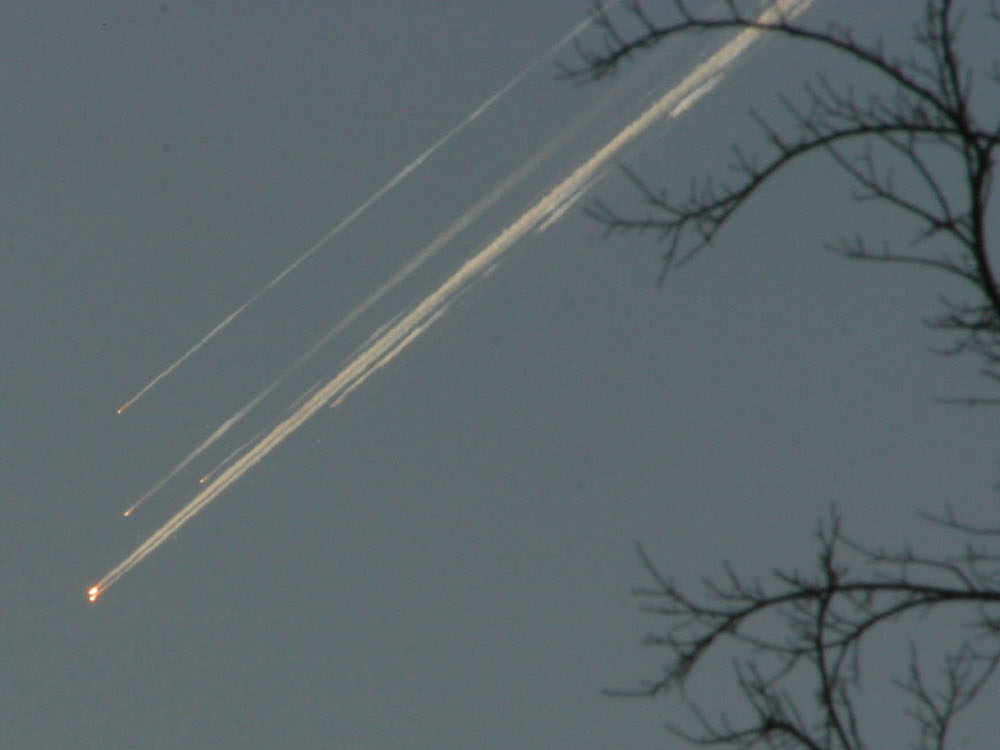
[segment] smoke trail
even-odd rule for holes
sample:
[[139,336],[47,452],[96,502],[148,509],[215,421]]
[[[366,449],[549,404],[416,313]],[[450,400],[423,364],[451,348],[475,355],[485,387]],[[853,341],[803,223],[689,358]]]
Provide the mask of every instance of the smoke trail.
[[[241,314],[358,218],[405,179],[437,151],[479,117],[544,61],[563,47],[593,22],[589,17],[578,24],[562,38],[519,72],[460,122],[419,155],[348,215],[312,246],[282,270],[262,288],[199,339],[185,352],[152,379],[116,410],[120,415],[180,366],[238,318]],[[617,4],[621,0],[613,0],[605,9]]]
[[[305,353],[301,355],[272,382],[226,420],[206,439],[124,511],[123,515],[128,517],[172,479],[221,438],[288,378],[387,294],[404,281],[478,219],[528,176],[570,137],[578,130],[581,125],[603,107],[603,103],[571,125],[509,175],[487,195],[473,205],[370,295],[316,341]],[[202,484],[258,437],[259,433],[229,454],[199,480]],[[375,338],[395,321],[390,320],[373,334]]]
[[155,494],[168,482],[185,468],[220,438],[246,413],[242,410],[224,422],[206,439],[171,470],[152,486],[130,506],[123,512],[123,516],[128,517],[151,497]]
[[[493,267],[503,253],[528,233],[592,178],[619,152],[661,118],[667,115],[688,95],[735,60],[764,30],[747,28],[727,43],[616,135],[505,229],[477,254],[468,260],[440,286],[376,339],[335,376],[242,456],[224,470],[179,511],[88,591],[89,601],[95,601],[102,593],[143,560],[227,488],[238,480],[324,406],[341,400],[373,371],[386,365],[415,340],[443,311],[468,284]],[[801,13],[813,0],[780,0],[759,16],[758,23],[772,23],[781,14]]]

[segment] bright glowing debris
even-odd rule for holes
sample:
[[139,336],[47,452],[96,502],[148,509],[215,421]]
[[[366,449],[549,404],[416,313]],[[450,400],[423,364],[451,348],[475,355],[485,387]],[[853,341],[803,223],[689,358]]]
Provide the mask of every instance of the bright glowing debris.
[[[655,102],[500,233],[484,248],[470,258],[432,293],[386,330],[375,337],[335,376],[318,389],[244,454],[223,469],[202,489],[183,507],[87,592],[91,602],[154,551],[215,498],[247,472],[324,406],[338,404],[373,372],[385,366],[409,345],[447,309],[448,305],[474,281],[492,270],[506,250],[540,224],[591,182],[618,153],[660,119],[671,114],[684,99],[735,60],[775,19],[801,13],[813,0],[779,0],[758,18],[755,27],[744,30],[692,71],[676,86]],[[183,357],[157,378],[161,378],[182,362]],[[306,255],[281,274],[287,273]],[[211,337],[211,332],[195,348]],[[277,284],[280,274],[270,285]]]

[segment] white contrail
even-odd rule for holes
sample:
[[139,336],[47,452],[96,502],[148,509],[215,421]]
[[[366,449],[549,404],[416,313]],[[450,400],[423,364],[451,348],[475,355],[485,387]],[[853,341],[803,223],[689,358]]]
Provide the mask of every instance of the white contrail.
[[595,185],[602,180],[608,170],[605,169],[585,183],[552,210],[548,216],[539,224],[535,230],[535,234],[541,234],[553,224],[557,221],[574,205]]
[[123,516],[128,517],[147,500],[154,495],[168,482],[185,468],[220,438],[246,413],[242,410],[221,424],[214,432],[165,475],[150,488],[123,512]]
[[[455,126],[419,155],[343,219],[312,246],[282,270],[262,288],[227,316],[198,340],[177,359],[152,379],[116,410],[121,414],[180,366],[234,321],[246,310],[314,254],[398,185],[435,153],[479,117],[537,67],[579,34],[593,22],[589,17],[577,24],[574,28],[500,88]],[[605,6],[605,10],[621,1],[615,0]]]
[[678,117],[690,108],[696,102],[711,91],[720,82],[720,75],[715,75],[703,83],[679,102],[670,113],[670,117],[674,118]]
[[[404,281],[497,203],[528,176],[571,136],[588,114],[566,129],[509,175],[487,195],[478,201],[443,231],[370,295],[316,341],[305,353],[301,355],[272,382],[226,420],[206,439],[124,511],[123,515],[129,517],[138,508],[222,437],[289,377],[387,294]],[[259,437],[259,433],[231,452],[198,481],[202,484]],[[391,318],[371,335],[375,339],[396,320]]]
[[[418,337],[465,286],[491,268],[505,251],[527,234],[557,207],[591,179],[619,152],[677,106],[681,100],[735,60],[763,31],[759,29],[746,29],[733,38],[616,135],[504,230],[477,254],[467,261],[439,287],[376,339],[335,376],[274,428],[246,453],[225,469],[160,528],[87,591],[92,602],[175,533],[189,520],[279,445],[325,405],[342,399],[373,371],[386,365]],[[773,22],[781,15],[798,14],[810,5],[813,0],[779,0],[758,18],[759,23]]]

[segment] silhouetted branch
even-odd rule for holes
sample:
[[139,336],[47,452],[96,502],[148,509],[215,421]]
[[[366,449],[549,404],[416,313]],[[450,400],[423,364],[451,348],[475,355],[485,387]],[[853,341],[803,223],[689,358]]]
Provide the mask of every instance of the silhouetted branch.
[[[600,199],[586,210],[609,234],[652,233],[665,244],[659,281],[713,242],[739,209],[791,164],[807,157],[825,155],[855,183],[854,200],[878,202],[912,221],[916,229],[903,252],[886,242],[876,253],[859,237],[826,245],[848,258],[923,267],[961,279],[971,292],[969,301],[944,303],[944,313],[929,322],[932,328],[954,334],[954,344],[942,350],[947,353],[972,352],[986,359],[988,369],[1000,362],[1000,293],[989,249],[987,218],[994,175],[995,152],[1000,143],[1000,123],[979,123],[972,97],[976,68],[963,60],[956,47],[956,32],[963,19],[950,0],[927,0],[914,31],[912,51],[890,55],[880,41],[866,45],[837,23],[815,29],[784,13],[766,20],[743,11],[744,4],[731,0],[712,10],[695,10],[684,0],[667,3],[674,19],[658,22],[644,5],[634,0],[626,6],[629,25],[599,7],[593,17],[604,38],[598,50],[577,47],[578,65],[561,64],[562,77],[576,81],[594,81],[613,74],[623,62],[641,50],[683,34],[757,29],[800,43],[833,49],[848,64],[843,70],[865,71],[889,87],[889,94],[874,89],[862,97],[852,85],[836,85],[823,74],[804,84],[798,99],[782,95],[777,101],[791,124],[783,127],[751,112],[763,136],[767,157],[752,156],[734,145],[728,180],[705,177],[692,181],[685,197],[676,198],[630,168],[623,171],[641,200],[639,213],[625,212]],[[947,239],[955,250],[945,255],[927,245],[933,238]],[[987,8],[986,19],[996,25],[1000,20],[995,0]],[[983,76],[1000,79],[996,60]],[[949,185],[957,177],[964,186],[959,192]]]
[[[735,214],[792,163],[811,157],[825,157],[853,183],[853,200],[878,203],[916,228],[901,250],[885,239],[876,248],[859,234],[826,245],[848,259],[923,268],[960,280],[961,298],[940,297],[940,312],[925,323],[951,336],[946,354],[970,352],[982,358],[986,380],[1000,383],[1000,295],[990,253],[988,221],[1000,122],[981,122],[980,110],[996,117],[1000,64],[995,59],[982,71],[962,58],[956,39],[964,17],[951,0],[925,0],[908,51],[890,54],[881,41],[862,43],[839,24],[815,29],[787,13],[751,15],[738,0],[708,4],[671,0],[661,21],[644,5],[632,0],[621,19],[598,7],[593,18],[603,37],[598,49],[577,46],[578,65],[562,64],[561,76],[578,83],[603,79],[639,51],[683,34],[759,30],[801,44],[833,50],[845,65],[837,72],[864,71],[873,84],[864,95],[821,74],[804,83],[798,97],[778,96],[782,125],[751,111],[764,143],[761,156],[734,145],[726,178],[695,178],[678,198],[629,167],[622,169],[641,206],[628,214],[599,199],[586,210],[609,234],[652,233],[666,245],[660,279],[714,242]],[[659,624],[643,641],[666,655],[660,676],[614,695],[651,696],[673,693],[690,712],[691,725],[671,728],[678,737],[703,746],[866,749],[861,693],[865,645],[880,631],[911,643],[908,659],[891,682],[907,700],[917,747],[944,749],[956,718],[980,696],[1000,665],[1000,527],[970,525],[945,506],[945,512],[923,518],[965,542],[955,550],[870,547],[844,535],[836,512],[817,532],[816,564],[807,572],[779,567],[764,581],[749,579],[729,565],[694,593],[663,574],[640,546],[637,551],[652,584],[634,591],[642,610]],[[734,654],[732,678],[746,709],[737,718],[723,710],[708,711],[692,694],[691,679],[719,652]],[[931,650],[922,649],[913,635],[917,620],[954,623],[947,634],[937,632]],[[977,74],[993,86],[985,108],[972,99]],[[999,0],[989,0],[984,18],[1000,30]],[[998,398],[941,399],[971,405],[1000,403]]]
[[[906,673],[894,681],[910,697],[923,747],[940,747],[955,717],[978,696],[1000,664],[1000,641],[997,637],[1000,608],[1000,556],[972,546],[955,555],[867,547],[843,535],[838,514],[816,532],[819,550],[813,573],[774,570],[769,584],[745,580],[727,565],[721,578],[704,580],[702,595],[690,594],[662,574],[640,547],[638,553],[653,583],[633,593],[643,601],[640,609],[664,624],[645,639],[646,645],[664,649],[668,658],[661,677],[630,691],[609,691],[612,695],[652,695],[679,690],[692,714],[694,729],[671,727],[678,736],[701,745],[751,747],[757,744],[810,748],[862,748],[858,706],[861,698],[860,647],[874,630],[906,626],[912,616],[951,613],[956,643],[943,655],[938,680],[927,677],[914,646]],[[725,643],[736,650],[734,677],[751,717],[739,723],[723,712],[712,718],[685,694],[685,686],[709,655]],[[970,530],[949,512],[933,521],[957,531]],[[814,681],[813,699],[794,686]],[[975,529],[979,533],[1000,538],[1000,529]],[[844,558],[848,554],[863,573],[854,573]]]

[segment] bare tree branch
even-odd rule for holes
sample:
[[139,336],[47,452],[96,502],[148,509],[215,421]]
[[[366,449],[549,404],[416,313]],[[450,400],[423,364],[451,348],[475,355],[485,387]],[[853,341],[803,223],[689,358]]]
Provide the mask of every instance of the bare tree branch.
[[[819,548],[814,574],[775,570],[768,585],[745,580],[727,565],[721,578],[703,581],[703,595],[690,594],[661,573],[640,546],[639,553],[653,584],[634,592],[643,602],[640,609],[664,624],[644,640],[646,645],[666,650],[667,662],[660,678],[644,682],[640,689],[607,691],[614,695],[652,696],[673,691],[682,692],[705,659],[725,644],[737,650],[734,676],[752,718],[739,724],[723,713],[713,719],[687,698],[696,728],[672,727],[677,735],[698,744],[729,747],[780,746],[811,748],[863,748],[858,710],[861,691],[860,646],[876,629],[906,629],[914,618],[949,613],[954,623],[952,641],[941,662],[941,679],[932,682],[924,673],[914,650],[907,673],[895,681],[910,696],[923,747],[940,747],[954,718],[970,705],[994,674],[1000,661],[1000,555],[971,547],[958,554],[919,554],[907,548],[894,551],[870,548],[844,536],[839,516],[834,511],[829,522],[816,531]],[[811,674],[816,686],[812,701],[796,696],[790,687]],[[960,532],[971,528],[948,515],[934,520]],[[843,558],[846,554],[866,573],[854,574]],[[975,529],[993,539],[1000,538],[998,529]],[[785,627],[760,627],[760,622],[776,620]],[[982,634],[977,640],[968,635],[973,631]]]
[[[989,247],[987,222],[997,149],[1000,144],[1000,122],[981,123],[972,97],[977,68],[962,59],[955,40],[964,18],[950,0],[927,0],[914,30],[912,51],[891,55],[881,42],[860,43],[849,30],[834,24],[816,29],[785,16],[767,22],[744,12],[736,0],[725,2],[721,11],[695,11],[681,0],[669,3],[674,19],[661,23],[637,0],[627,6],[634,33],[623,32],[624,23],[598,7],[592,12],[604,42],[597,50],[577,46],[577,65],[561,64],[562,77],[582,83],[612,75],[621,64],[639,51],[684,34],[757,29],[803,44],[830,48],[844,59],[846,70],[868,71],[890,88],[889,94],[872,89],[862,98],[851,85],[835,85],[824,74],[804,83],[799,97],[779,96],[779,105],[791,125],[781,127],[753,112],[768,154],[759,158],[734,145],[728,179],[705,177],[691,181],[686,197],[677,198],[628,167],[623,171],[640,199],[640,213],[623,212],[604,200],[595,201],[586,211],[610,234],[652,234],[666,244],[659,281],[714,242],[739,209],[794,162],[825,155],[855,183],[854,200],[878,202],[912,222],[916,230],[903,252],[886,243],[875,253],[861,237],[826,244],[847,258],[922,267],[961,279],[969,290],[969,301],[941,303],[945,312],[929,321],[931,328],[954,335],[953,343],[940,351],[951,354],[970,352],[984,358],[990,371],[1000,365],[1000,292]],[[944,238],[955,250],[944,255],[927,241]],[[995,0],[987,7],[987,19],[996,25],[1000,20]],[[965,186],[960,191],[951,187],[957,178]]]
[[[758,29],[800,44],[832,50],[844,62],[836,82],[821,74],[804,83],[797,96],[778,96],[782,124],[751,112],[763,140],[762,156],[734,145],[727,175],[694,179],[679,199],[628,166],[622,169],[641,206],[628,214],[599,199],[586,210],[610,234],[652,234],[665,244],[660,280],[713,243],[737,212],[791,165],[807,158],[826,158],[853,183],[853,200],[872,202],[910,221],[915,231],[901,249],[884,240],[877,246],[858,234],[826,244],[829,249],[851,259],[924,268],[960,281],[961,298],[940,297],[940,312],[925,323],[950,335],[944,354],[973,353],[983,360],[982,373],[992,384],[1000,383],[1000,294],[991,256],[988,221],[1000,122],[983,121],[982,110],[995,114],[1000,62],[993,60],[982,70],[965,59],[957,41],[965,17],[952,0],[926,0],[913,32],[911,49],[892,54],[880,40],[864,44],[836,23],[817,29],[786,15],[767,22],[745,12],[742,0],[709,5],[670,0],[662,22],[639,0],[631,0],[623,20],[598,7],[592,12],[603,39],[598,48],[576,47],[577,64],[562,64],[561,76],[575,82],[599,81],[640,51],[685,34]],[[900,671],[886,685],[900,690],[914,729],[913,747],[944,750],[958,720],[992,682],[1000,663],[1000,527],[965,522],[947,504],[943,512],[922,517],[958,543],[929,549],[871,547],[845,535],[836,511],[816,532],[816,563],[806,572],[779,566],[765,579],[749,578],[729,565],[694,592],[663,574],[640,545],[636,551],[651,583],[634,591],[640,610],[657,622],[643,643],[665,654],[661,674],[630,689],[607,691],[613,695],[642,696],[675,695],[689,712],[690,723],[669,727],[678,738],[706,747],[862,750],[868,747],[862,686],[868,645],[883,635],[911,646]],[[697,696],[693,684],[719,654],[732,655],[731,680],[743,702],[736,713]],[[917,637],[921,621],[946,622],[929,645]],[[850,70],[863,72],[876,84],[860,95],[849,82]],[[991,29],[1000,31],[999,0],[982,0]],[[986,79],[990,106],[983,108],[974,97],[977,78]],[[970,405],[1000,404],[1000,398],[970,397],[940,401]]]

